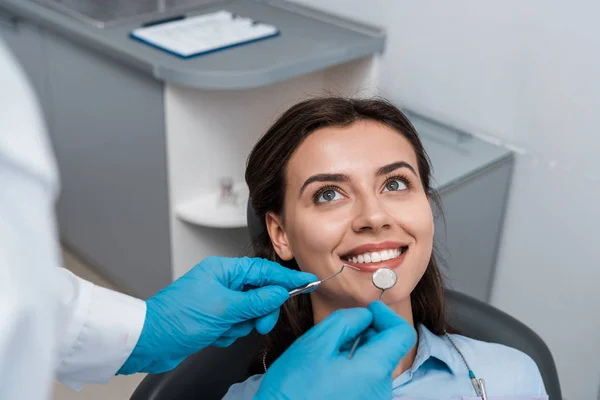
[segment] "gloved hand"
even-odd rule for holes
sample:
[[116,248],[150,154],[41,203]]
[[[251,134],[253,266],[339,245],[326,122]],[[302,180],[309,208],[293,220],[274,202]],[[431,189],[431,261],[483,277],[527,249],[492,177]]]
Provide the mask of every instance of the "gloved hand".
[[209,257],[197,265],[186,274],[148,300],[145,323],[137,344],[129,358],[117,374],[129,374],[139,372],[160,373],[173,369],[188,356],[210,345],[225,347],[233,343],[236,339],[247,335],[255,328],[260,334],[266,334],[273,328],[278,319],[280,306],[288,299],[288,290],[318,280],[314,275],[291,270],[264,259]]
[[[399,362],[415,344],[417,339],[416,333],[412,326],[381,302],[376,301],[366,309],[352,309],[338,310],[301,337],[273,363],[264,376],[254,400],[291,399],[295,400],[306,399],[390,399],[392,388],[392,373]],[[342,351],[342,347],[371,325],[374,330],[356,351],[352,359],[347,358],[347,351]]]

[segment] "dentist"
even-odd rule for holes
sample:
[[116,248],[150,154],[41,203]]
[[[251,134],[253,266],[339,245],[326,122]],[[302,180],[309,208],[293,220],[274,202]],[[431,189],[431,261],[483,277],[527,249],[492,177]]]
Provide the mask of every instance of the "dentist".
[[[42,117],[33,92],[15,61],[0,40],[0,399],[49,399],[52,381],[55,377],[76,390],[86,383],[105,383],[114,375],[140,372],[159,373],[173,369],[188,356],[208,346],[227,346],[254,329],[263,334],[271,330],[277,321],[280,307],[288,298],[288,290],[315,280],[313,275],[292,271],[263,259],[209,257],[185,275],[146,301],[141,300],[96,286],[62,268],[54,212],[55,201],[58,194],[58,175]],[[338,311],[295,342],[268,371],[257,397],[261,399],[306,399],[317,393],[327,393],[346,399],[378,398],[377,393],[389,393],[392,372],[399,361],[416,343],[415,330],[382,303],[376,302],[367,308]],[[338,351],[342,345],[369,327],[372,334],[351,361]],[[249,285],[257,289],[244,291]]]

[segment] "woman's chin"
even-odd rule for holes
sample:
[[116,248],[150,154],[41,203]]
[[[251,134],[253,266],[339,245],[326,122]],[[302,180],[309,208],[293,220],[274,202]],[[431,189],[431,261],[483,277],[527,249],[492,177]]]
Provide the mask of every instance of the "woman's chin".
[[342,288],[337,288],[337,290],[328,291],[314,292],[312,296],[313,301],[313,305],[319,305],[325,308],[332,309],[362,307],[366,307],[373,302],[377,300],[381,300],[388,305],[393,305],[407,300],[410,296],[410,291],[406,292],[403,288],[398,287],[384,292],[383,297],[381,290],[371,285],[355,285],[357,286]]
[[362,291],[351,296],[353,304],[351,307],[366,307],[374,301],[379,300],[390,307],[395,308],[400,304],[407,302],[410,298],[410,293],[405,293],[401,290],[392,290],[384,292],[383,296],[381,296],[382,292],[378,289],[373,287]]
[[347,299],[348,304],[346,308],[355,307],[366,307],[373,302],[377,300],[380,300],[387,304],[392,304],[397,302],[402,299],[395,298],[397,296],[388,296],[384,295],[381,299],[381,290],[374,288],[371,290],[366,290],[359,293],[352,294],[347,296],[343,296]]
[[379,298],[380,292],[373,288],[373,291],[362,291],[361,293],[351,292],[339,292],[315,293],[312,297],[313,306],[323,307],[327,309],[341,309],[359,307],[366,307],[371,303]]

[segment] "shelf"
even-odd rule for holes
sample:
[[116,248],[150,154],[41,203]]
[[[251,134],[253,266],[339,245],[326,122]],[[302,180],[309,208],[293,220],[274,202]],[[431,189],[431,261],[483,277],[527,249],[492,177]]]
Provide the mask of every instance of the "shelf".
[[219,200],[220,192],[209,193],[198,198],[182,204],[175,207],[175,214],[181,220],[191,224],[202,226],[218,228],[241,228],[247,226],[247,212],[248,190],[246,184],[238,184],[234,186],[234,192],[238,194],[237,205],[229,204],[220,204]]

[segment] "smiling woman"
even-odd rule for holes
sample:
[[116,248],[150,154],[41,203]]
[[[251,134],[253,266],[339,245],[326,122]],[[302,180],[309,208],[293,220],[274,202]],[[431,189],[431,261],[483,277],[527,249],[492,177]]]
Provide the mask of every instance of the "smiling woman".
[[[257,364],[266,370],[298,337],[337,309],[367,305],[379,297],[381,291],[372,285],[372,273],[382,267],[392,269],[397,275],[397,284],[385,294],[383,301],[418,330],[419,342],[398,365],[390,382],[390,396],[421,398],[452,399],[476,395],[465,361],[489,382],[487,390],[489,396],[537,396],[546,394],[536,364],[524,354],[503,346],[480,342],[458,335],[449,335],[445,318],[443,281],[433,252],[434,226],[431,203],[436,198],[430,185],[431,173],[430,162],[416,131],[404,115],[389,102],[372,99],[319,98],[299,103],[284,113],[257,143],[248,160],[246,178],[255,211],[264,224],[265,232],[253,242],[255,255],[275,261],[289,268],[310,272],[320,277],[330,276],[346,264],[353,266],[312,293],[292,298],[284,305],[279,323],[267,337],[265,350],[257,359]],[[242,384],[232,386],[226,399],[251,399],[261,381],[261,375],[255,375]]]

